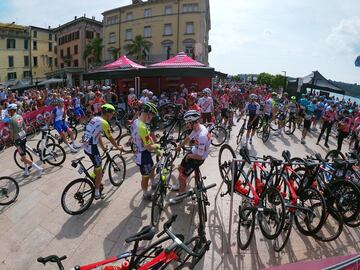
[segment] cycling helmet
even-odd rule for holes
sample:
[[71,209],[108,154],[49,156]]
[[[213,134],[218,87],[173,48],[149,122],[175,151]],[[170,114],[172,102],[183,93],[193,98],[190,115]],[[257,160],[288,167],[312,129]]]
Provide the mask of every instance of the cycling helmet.
[[134,88],[130,88],[129,91],[130,93],[134,93],[135,89]]
[[143,112],[147,113],[151,113],[155,115],[159,114],[158,113],[157,106],[150,102],[146,102],[148,103],[143,104],[141,110]]
[[251,94],[250,97],[251,100],[256,100],[258,98],[256,94]]
[[291,96],[291,100],[296,100],[296,96]]
[[274,97],[279,95],[275,92],[272,92],[272,96]]
[[115,107],[112,105],[107,103],[107,104],[102,105],[101,108],[102,112],[115,112]]
[[183,118],[186,123],[197,121],[200,117],[200,113],[198,111],[194,110],[190,110],[185,113]]
[[7,108],[7,110],[17,110],[17,104],[12,103],[14,104],[9,104]]
[[211,94],[211,90],[209,88],[205,88],[205,90],[204,88],[202,92],[205,94]]

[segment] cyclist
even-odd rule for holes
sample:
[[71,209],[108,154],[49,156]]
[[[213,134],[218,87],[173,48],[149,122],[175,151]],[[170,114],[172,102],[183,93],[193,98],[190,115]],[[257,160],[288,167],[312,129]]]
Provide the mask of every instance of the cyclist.
[[286,102],[287,104],[286,96],[283,95],[276,103],[277,112],[278,126],[278,131],[274,135],[279,136],[277,135],[282,135],[283,129],[285,125],[286,113],[287,107]]
[[302,94],[302,98],[298,101],[299,106],[298,117],[297,124],[298,122],[298,128],[300,128],[301,123],[305,116],[305,110],[307,106],[311,104],[309,100],[308,101],[307,96],[306,94]]
[[304,128],[302,133],[301,144],[306,144],[305,139],[307,134],[310,129],[313,118],[315,113],[317,100],[315,99],[314,98],[310,104],[306,106],[305,111],[304,124]]
[[289,118],[292,119],[296,120],[296,115],[298,110],[298,106],[296,100],[296,96],[291,96],[290,101],[288,104]]
[[317,106],[315,114],[316,114],[316,118],[315,116],[313,124],[313,129],[315,130],[317,129],[317,125],[323,114],[325,107],[324,97],[322,96],[320,96],[319,99],[319,101],[316,106]]
[[214,103],[213,98],[209,95],[211,95],[211,90],[208,88],[206,88],[202,91],[203,93],[205,95],[198,100],[198,104],[201,109],[201,114],[203,122],[204,123],[211,122],[212,118],[212,113],[214,109]]
[[[250,102],[248,102],[245,106],[245,110],[244,108],[245,113],[249,115],[249,118],[247,127],[246,140],[246,144],[250,143],[251,145],[252,143],[252,139],[255,133],[259,120],[260,109],[260,105],[256,101],[258,98],[256,94],[250,94]],[[249,138],[250,136],[250,140],[249,142]]]
[[43,173],[43,168],[42,168],[28,158],[26,156],[26,133],[24,130],[25,125],[22,116],[16,113],[17,109],[17,104],[10,104],[7,109],[8,110],[9,118],[8,124],[9,124],[10,133],[14,141],[14,145],[16,146],[19,153],[21,157],[21,160],[24,164],[24,169],[23,176],[29,176],[29,166],[34,166],[37,170],[37,176],[40,177]]
[[188,93],[187,100],[188,110],[195,110],[199,112],[201,112],[201,108],[199,106],[196,102],[197,94],[195,93],[190,93],[189,95]]
[[180,143],[176,149],[176,151],[180,151],[182,147],[188,144],[192,144],[192,148],[191,152],[186,155],[181,162],[181,164],[179,167],[179,187],[175,186],[172,188],[174,191],[179,190],[180,194],[184,192],[186,187],[186,180],[191,174],[194,170],[199,168],[204,162],[208,155],[211,142],[211,135],[208,131],[206,127],[200,123],[200,119],[201,115],[198,111],[194,110],[190,110],[185,113],[183,118],[186,124],[191,131],[190,135],[185,138],[183,142]]
[[[54,123],[54,127],[57,131],[67,146],[70,148],[71,152],[76,152],[78,151],[74,148],[80,148],[75,144],[75,140],[74,135],[72,131],[67,125],[65,121],[66,113],[66,111],[64,105],[64,100],[61,98],[57,100],[57,104],[53,110],[52,113],[53,113]],[[66,132],[70,137],[72,141],[70,145],[66,136]]]
[[275,101],[275,96],[276,98],[277,94],[276,92],[273,92],[271,96],[264,102],[264,117],[265,121],[269,124],[272,119],[273,115],[273,109]]
[[156,186],[156,183],[154,179],[154,163],[152,159],[151,152],[158,152],[160,149],[160,144],[155,144],[150,134],[150,132],[146,125],[146,124],[150,123],[153,117],[158,115],[158,111],[155,105],[150,102],[148,102],[142,105],[141,110],[140,116],[132,123],[131,128],[131,134],[132,140],[135,146],[135,151],[134,160],[136,164],[140,167],[140,172],[142,176],[141,186],[143,193],[143,198],[146,200],[151,200],[152,198],[151,192],[148,191],[149,179],[151,180],[151,187],[153,190]]
[[222,123],[224,127],[227,127],[229,122],[230,116],[230,98],[228,93],[228,89],[226,88],[219,98],[221,110]]
[[78,121],[81,123],[83,122],[85,115],[85,113],[81,107],[81,99],[83,95],[80,91],[79,93],[76,94],[72,100],[72,102],[74,110],[75,115]]
[[317,140],[317,142],[316,144],[318,145],[326,129],[325,146],[325,147],[329,148],[328,142],[329,136],[330,135],[333,124],[335,122],[336,116],[336,106],[337,105],[333,104],[329,107],[331,108],[327,108],[322,116],[323,125],[322,126],[321,131]]
[[349,115],[349,111],[348,110],[344,110],[343,113],[343,118],[339,123],[338,131],[339,131],[338,135],[338,139],[337,144],[338,142],[337,149],[339,151],[341,151],[343,140],[348,137],[348,136],[350,132],[352,121]]
[[84,152],[88,155],[94,166],[95,180],[95,200],[102,198],[102,194],[100,192],[100,187],[102,179],[102,159],[97,146],[99,144],[103,151],[106,151],[106,148],[102,139],[101,135],[103,134],[111,143],[114,147],[121,151],[123,150],[122,146],[117,144],[111,133],[110,128],[109,122],[115,113],[115,109],[113,105],[109,104],[105,104],[101,106],[101,116],[96,116],[92,118],[86,126],[86,129],[83,136]]
[[90,108],[93,113],[93,115],[100,115],[101,113],[101,106],[105,104],[106,103],[104,99],[102,97],[100,91],[96,91],[95,93],[95,97],[90,104]]

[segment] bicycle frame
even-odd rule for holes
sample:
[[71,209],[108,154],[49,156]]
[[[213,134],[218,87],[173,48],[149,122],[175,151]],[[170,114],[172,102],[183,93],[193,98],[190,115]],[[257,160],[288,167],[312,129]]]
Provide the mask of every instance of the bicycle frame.
[[[86,168],[83,164],[81,160],[81,158],[78,162],[80,166],[78,170],[79,174],[85,173],[86,177],[89,179],[94,180],[89,173],[90,169],[94,167],[94,165],[89,166],[91,167]],[[105,151],[101,158],[103,161],[106,157],[106,161],[103,167],[102,166],[102,170],[103,174],[111,160],[110,154],[109,154],[112,150],[113,149],[108,149],[110,150]]]

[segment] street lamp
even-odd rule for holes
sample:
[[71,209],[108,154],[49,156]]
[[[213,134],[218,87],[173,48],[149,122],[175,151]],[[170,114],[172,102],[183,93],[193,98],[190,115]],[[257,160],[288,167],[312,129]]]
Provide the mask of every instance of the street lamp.
[[286,90],[287,86],[287,80],[286,73],[287,75],[286,71],[282,71],[284,74],[284,86],[283,91],[284,93],[287,89]]

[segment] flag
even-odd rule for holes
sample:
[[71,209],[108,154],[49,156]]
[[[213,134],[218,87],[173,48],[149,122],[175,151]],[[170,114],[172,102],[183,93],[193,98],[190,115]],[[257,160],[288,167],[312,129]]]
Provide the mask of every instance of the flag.
[[355,65],[356,67],[360,67],[360,57],[359,55],[355,61]]

